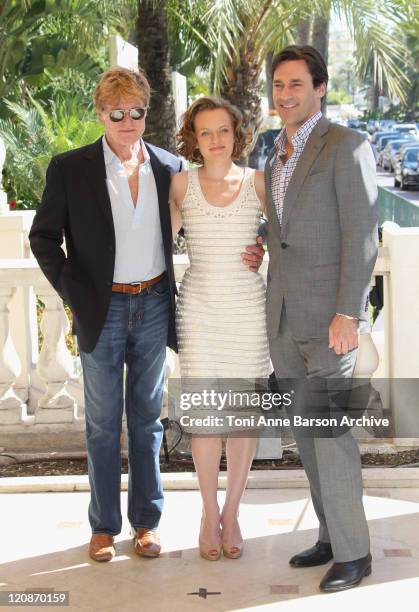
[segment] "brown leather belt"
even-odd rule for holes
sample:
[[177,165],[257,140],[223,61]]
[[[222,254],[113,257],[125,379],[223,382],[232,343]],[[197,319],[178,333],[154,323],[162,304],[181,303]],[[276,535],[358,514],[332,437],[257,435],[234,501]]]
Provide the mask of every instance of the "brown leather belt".
[[166,272],[162,272],[161,274],[151,279],[144,281],[136,283],[127,284],[119,283],[113,283],[112,288],[112,292],[117,292],[126,293],[134,295],[139,293],[148,287],[153,285],[159,281],[164,277],[165,273]]

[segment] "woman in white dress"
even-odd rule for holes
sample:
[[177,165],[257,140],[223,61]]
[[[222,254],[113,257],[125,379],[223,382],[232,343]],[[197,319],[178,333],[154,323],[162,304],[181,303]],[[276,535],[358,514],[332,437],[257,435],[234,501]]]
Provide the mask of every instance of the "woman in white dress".
[[[265,196],[263,173],[236,165],[233,160],[238,160],[246,145],[241,113],[226,100],[204,97],[195,101],[185,113],[178,137],[178,152],[189,161],[200,165],[172,177],[170,203],[174,236],[183,225],[190,263],[180,288],[176,312],[176,321],[181,375],[182,379],[248,379],[267,378],[271,372],[265,317],[265,286],[262,276],[244,264],[243,255],[246,245],[255,243]],[[209,560],[219,560],[222,551],[226,557],[236,559],[242,555],[243,542],[238,521],[239,506],[254,455],[257,441],[256,435],[245,437],[229,436],[226,441],[227,483],[225,502],[221,514],[217,499],[217,490],[222,444],[222,430],[201,428],[193,431],[192,452],[203,502],[199,547],[201,556]]]

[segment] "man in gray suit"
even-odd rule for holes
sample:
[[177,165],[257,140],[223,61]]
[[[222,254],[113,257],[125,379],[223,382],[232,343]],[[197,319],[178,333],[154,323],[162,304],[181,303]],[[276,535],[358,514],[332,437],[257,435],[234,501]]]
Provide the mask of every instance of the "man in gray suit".
[[[377,232],[375,163],[369,145],[357,132],[329,122],[321,115],[321,100],[326,92],[328,77],[327,68],[321,55],[312,47],[289,46],[274,58],[272,67],[274,104],[285,125],[267,161],[265,173],[268,198],[268,245],[270,257],[267,294],[267,321],[272,361],[277,379],[298,379],[308,385],[315,377],[330,383],[352,379],[356,360],[359,330],[368,324],[368,300],[369,284],[377,253]],[[307,567],[335,561],[320,583],[320,590],[327,592],[351,588],[372,572],[368,529],[362,502],[361,464],[358,446],[349,429],[336,436],[308,435],[295,426],[294,432],[303,464],[309,479],[313,504],[319,520],[319,540],[313,547],[293,557],[289,563],[295,567]],[[306,401],[296,409],[307,415],[312,408]]]

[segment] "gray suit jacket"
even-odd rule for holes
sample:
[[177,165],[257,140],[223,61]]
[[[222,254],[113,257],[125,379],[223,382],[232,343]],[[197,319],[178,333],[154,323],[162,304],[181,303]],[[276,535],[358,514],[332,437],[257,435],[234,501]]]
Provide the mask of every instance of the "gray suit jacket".
[[331,123],[322,116],[311,133],[293,174],[286,193],[281,225],[276,212],[271,191],[271,171],[275,150],[268,157],[265,168],[268,217],[268,246],[270,258],[268,273],[267,300],[267,316],[268,336],[277,336],[283,302],[285,302],[287,317],[292,333],[298,338],[317,338],[327,336],[330,323],[336,312],[359,318],[361,328],[368,324],[367,312],[369,285],[377,254],[377,193],[374,158],[369,144],[356,131]]

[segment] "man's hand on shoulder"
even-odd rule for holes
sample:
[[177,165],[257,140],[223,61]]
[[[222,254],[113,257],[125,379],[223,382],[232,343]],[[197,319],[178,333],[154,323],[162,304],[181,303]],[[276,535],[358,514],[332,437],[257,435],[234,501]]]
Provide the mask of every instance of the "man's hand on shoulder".
[[251,271],[256,272],[258,271],[262,263],[263,258],[265,253],[263,246],[262,247],[263,240],[261,236],[258,236],[256,240],[256,244],[252,245],[246,246],[246,252],[241,253],[242,261]]
[[329,327],[329,348],[334,350],[337,355],[341,355],[346,354],[350,351],[358,347],[358,319],[354,318],[350,318],[340,314],[336,314],[333,319]]

